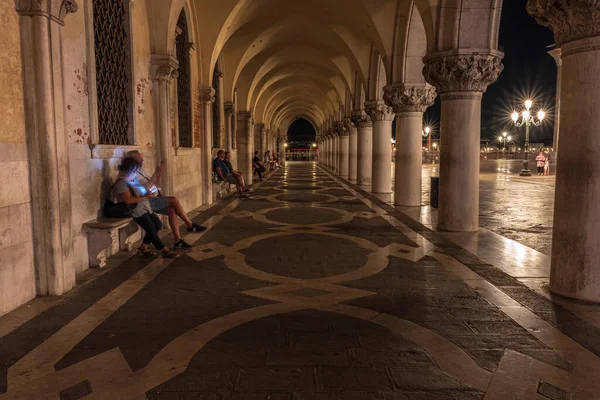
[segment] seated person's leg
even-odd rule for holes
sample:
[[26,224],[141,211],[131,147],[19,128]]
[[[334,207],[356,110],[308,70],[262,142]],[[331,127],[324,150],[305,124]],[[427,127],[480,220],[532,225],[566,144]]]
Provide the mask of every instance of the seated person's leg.
[[183,220],[187,227],[188,231],[195,232],[200,232],[206,229],[200,225],[191,221],[188,217],[180,203],[176,197],[168,197],[168,206],[174,209],[177,216]]

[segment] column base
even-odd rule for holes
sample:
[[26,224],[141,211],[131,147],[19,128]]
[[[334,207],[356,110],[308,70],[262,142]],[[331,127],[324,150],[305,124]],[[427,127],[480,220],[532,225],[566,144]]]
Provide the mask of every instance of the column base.
[[570,291],[564,291],[556,287],[557,285],[555,282],[554,285],[551,279],[548,289],[553,295],[557,295],[566,298],[570,299],[589,303],[600,304],[600,293],[596,290],[588,291],[591,293],[587,293],[582,291],[574,293]]
[[356,184],[357,182],[357,180],[355,179],[348,179],[348,183],[349,182],[353,184]]
[[519,174],[521,176],[523,176],[528,177],[532,175],[531,171],[528,169],[522,169]]
[[345,180],[348,180],[349,176],[347,175],[340,175],[341,178]]
[[380,200],[386,203],[391,203],[392,197],[392,192],[386,193],[377,193],[373,192],[372,194]]

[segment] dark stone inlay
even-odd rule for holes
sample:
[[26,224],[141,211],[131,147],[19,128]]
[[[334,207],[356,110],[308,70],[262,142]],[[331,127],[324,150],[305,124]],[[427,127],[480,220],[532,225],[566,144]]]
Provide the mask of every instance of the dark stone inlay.
[[328,201],[331,199],[323,194],[315,193],[296,192],[298,193],[291,192],[293,193],[285,193],[276,195],[275,198],[280,201],[291,203],[323,203]]
[[269,220],[282,223],[302,225],[306,225],[324,223],[328,223],[341,219],[342,215],[334,210],[322,208],[304,207],[292,207],[288,208],[281,208],[268,211],[264,216]]
[[544,381],[540,381],[538,386],[537,393],[538,393],[552,400],[569,400],[570,396],[566,391],[550,383]]
[[92,393],[92,388],[90,383],[87,379],[81,382],[68,388],[63,390],[59,393],[60,397],[60,400],[78,400]]
[[366,264],[369,251],[358,247],[353,241],[326,235],[312,235],[308,233],[281,236],[259,241],[243,251],[246,256],[247,264],[257,269],[277,275],[285,275],[297,278],[308,279],[336,275],[357,269]]

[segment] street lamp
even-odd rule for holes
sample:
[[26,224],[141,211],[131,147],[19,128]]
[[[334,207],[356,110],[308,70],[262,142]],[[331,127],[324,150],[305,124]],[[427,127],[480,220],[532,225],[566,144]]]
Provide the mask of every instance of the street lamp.
[[503,131],[502,136],[499,136],[498,141],[501,143],[503,143],[503,151],[506,150],[506,144],[511,142],[512,140],[512,136],[508,135],[508,133]]
[[427,137],[427,149],[430,150],[431,148],[431,128],[428,126],[427,126],[423,129],[422,134],[423,137]]
[[530,111],[533,105],[533,101],[529,99],[525,101],[525,109],[519,116],[519,112],[515,111],[510,115],[516,127],[520,127],[525,126],[526,131],[525,140],[525,159],[523,162],[523,168],[520,173],[520,176],[531,176],[531,172],[529,168],[528,151],[529,153],[529,130],[531,125],[536,126],[540,126],[545,116],[545,112],[540,109],[537,113],[537,121]]

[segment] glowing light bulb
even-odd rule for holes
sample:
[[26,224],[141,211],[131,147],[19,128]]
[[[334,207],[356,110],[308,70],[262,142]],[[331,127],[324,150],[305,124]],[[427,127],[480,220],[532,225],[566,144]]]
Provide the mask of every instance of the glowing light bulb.
[[530,110],[532,106],[533,103],[531,99],[530,101],[529,99],[525,101],[525,106],[527,110]]
[[507,132],[503,132],[502,136],[503,134],[503,137],[506,137],[507,136]]
[[498,138],[498,142],[499,140],[501,142],[503,139],[502,135],[501,137],[500,135]]
[[517,122],[517,121],[519,117],[518,111],[517,113],[516,111],[511,114],[512,121]]
[[523,119],[527,120],[530,119],[530,114],[529,110],[526,110],[522,112]]
[[538,114],[538,118],[541,122],[545,117],[545,112],[541,110],[539,110],[537,116]]
[[426,127],[425,130],[425,131],[428,135],[431,131],[431,128],[430,127]]
[[507,139],[509,142],[513,139],[512,138],[511,136],[508,136]]

